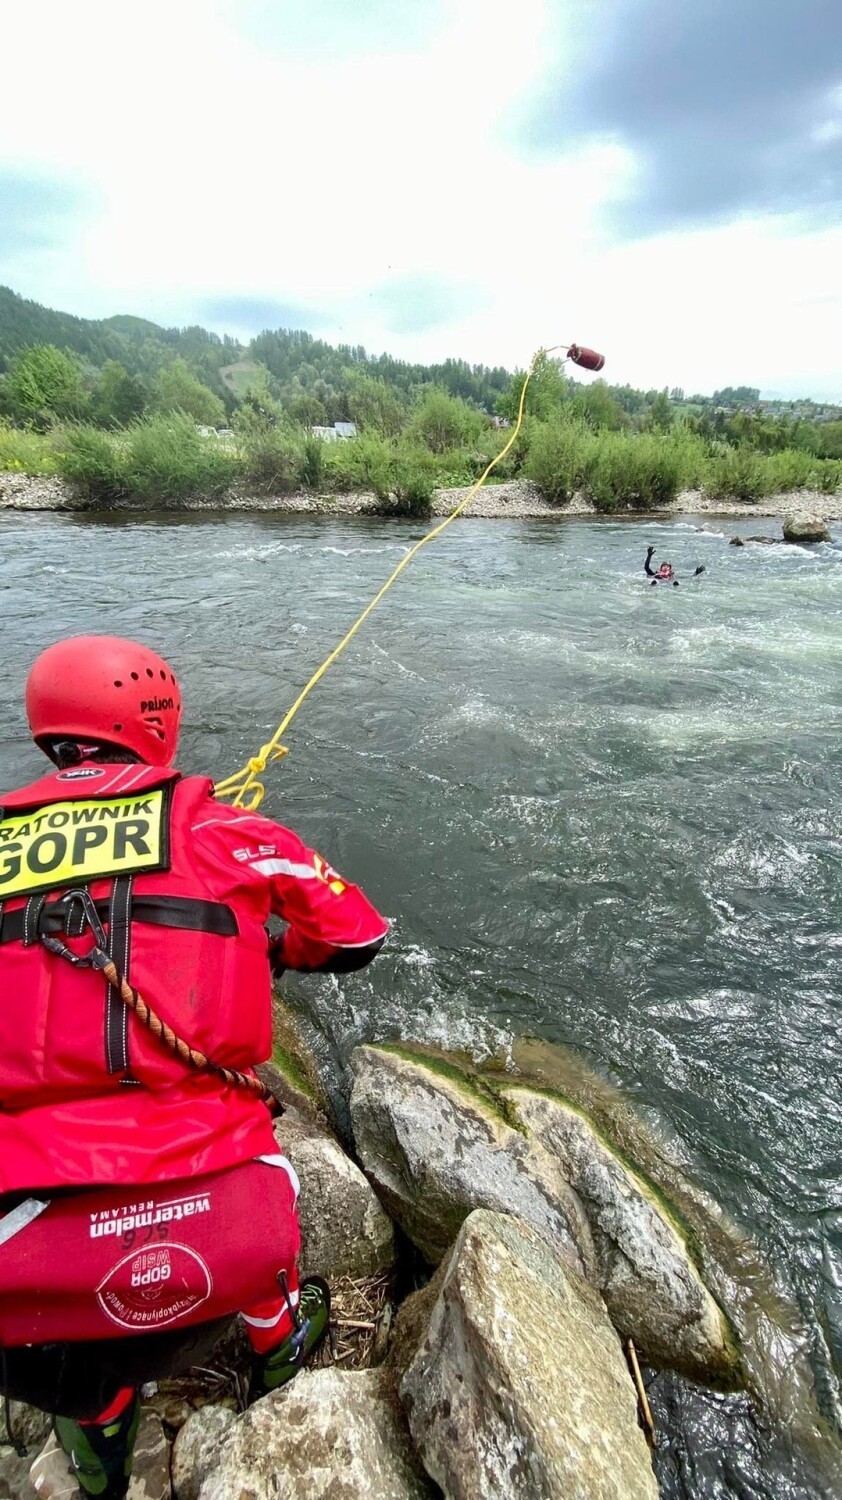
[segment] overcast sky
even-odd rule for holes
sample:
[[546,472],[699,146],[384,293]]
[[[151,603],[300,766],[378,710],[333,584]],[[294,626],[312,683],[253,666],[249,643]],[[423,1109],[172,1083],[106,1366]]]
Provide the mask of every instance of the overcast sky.
[[168,324],[195,322],[245,338],[265,327],[297,326],[326,338],[425,361],[453,355],[491,364],[524,365],[536,347],[576,339],[604,350],[611,381],[709,391],[724,384],[758,384],[766,393],[842,399],[842,0],[466,0],[148,0],[140,7],[103,0],[29,0],[4,7],[0,140],[0,282],[49,305],[92,317],[127,311]]

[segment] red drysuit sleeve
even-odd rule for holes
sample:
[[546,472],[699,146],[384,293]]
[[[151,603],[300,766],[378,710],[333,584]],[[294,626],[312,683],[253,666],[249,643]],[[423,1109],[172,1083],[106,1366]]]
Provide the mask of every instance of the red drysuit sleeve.
[[213,819],[196,825],[226,863],[236,862],[241,880],[256,880],[267,886],[270,910],[289,924],[285,933],[272,944],[271,956],[274,969],[347,971],[361,967],[373,958],[385,940],[390,925],[358,887],[344,879],[320,854],[306,846],[294,832],[257,814],[231,816],[236,810],[217,806]]

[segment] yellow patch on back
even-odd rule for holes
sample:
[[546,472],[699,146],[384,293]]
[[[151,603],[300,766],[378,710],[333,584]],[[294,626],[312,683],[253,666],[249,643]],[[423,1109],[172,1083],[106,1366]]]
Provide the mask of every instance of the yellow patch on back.
[[97,878],[163,868],[166,858],[165,792],[161,788],[140,796],[56,803],[0,821],[0,899],[52,888],[85,884]]

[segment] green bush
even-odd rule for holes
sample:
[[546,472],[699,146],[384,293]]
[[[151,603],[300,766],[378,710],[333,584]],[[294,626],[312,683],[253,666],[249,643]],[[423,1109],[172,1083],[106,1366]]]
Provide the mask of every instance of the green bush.
[[125,496],[130,489],[125,448],[115,436],[89,424],[79,424],[62,429],[57,435],[58,445],[57,462],[61,475],[94,501],[105,502]]
[[569,409],[572,415],[593,430],[621,430],[629,427],[629,419],[624,411],[603,380],[598,380],[589,385],[581,385],[576,389],[569,402]]
[[335,458],[331,454],[331,466],[336,474],[341,469],[347,477],[347,488],[359,488],[372,491],[379,500],[387,500],[392,488],[392,469],[395,450],[393,444],[374,430],[367,430],[357,435],[357,437],[335,445],[338,452]]
[[523,466],[523,475],[534,484],[544,499],[553,504],[566,505],[584,481],[587,462],[587,453],[593,439],[582,424],[563,421],[532,423],[529,436],[529,446]]
[[238,440],[238,470],[247,485],[263,493],[279,495],[293,493],[302,484],[302,474],[306,467],[304,438],[286,426],[256,421],[240,432]]
[[837,462],[819,459],[804,451],[789,448],[770,455],[768,462],[774,490],[782,492],[800,489],[813,489],[832,494],[839,485],[842,466]]
[[677,496],[682,483],[683,475],[680,452],[668,438],[645,434],[633,435],[617,432],[602,431],[593,437],[587,458],[584,490],[596,508],[602,511],[612,511],[625,507],[646,510],[665,507]]
[[486,416],[463,400],[436,386],[423,388],[420,403],[413,414],[408,430],[412,438],[421,443],[433,454],[442,454],[451,449],[469,445],[477,441],[484,430],[489,424]]
[[402,432],[407,420],[406,399],[403,393],[399,394],[383,380],[355,371],[351,377],[348,401],[350,416],[361,431],[373,431],[387,438],[395,438]]
[[158,371],[153,391],[153,406],[158,413],[169,415],[179,413],[192,418],[195,422],[212,426],[223,426],[226,416],[224,403],[216,394],[200,381],[182,358],[178,357]]
[[676,423],[669,436],[670,447],[676,454],[681,470],[680,489],[697,489],[702,487],[706,476],[709,459],[708,446],[702,438],[693,432],[683,423]]
[[704,484],[707,493],[714,498],[732,498],[750,502],[758,501],[773,493],[776,488],[768,457],[745,448],[722,447],[713,451],[709,459]]
[[842,461],[826,459],[817,461],[811,480],[811,486],[824,494],[834,494],[842,488]]
[[393,500],[385,503],[390,514],[418,517],[428,517],[432,512],[432,498],[436,487],[434,477],[424,468],[413,466],[409,461],[398,461],[395,468],[394,481]]
[[[478,479],[493,458],[497,457],[507,445],[512,435],[511,430],[488,427],[482,434],[474,447],[463,451],[466,465],[470,466],[470,480]],[[527,454],[529,434],[536,424],[528,417],[512,447],[501,461],[496,464],[489,477],[488,484],[502,483],[514,479],[520,471]]]
[[4,383],[9,409],[14,416],[41,431],[45,431],[57,420],[70,420],[84,416],[89,403],[81,360],[71,351],[63,351],[50,344],[35,344],[20,350]]
[[164,501],[176,500],[189,495],[217,496],[230,485],[236,474],[235,456],[215,438],[203,438],[190,418],[178,412],[146,418],[127,429],[124,435],[126,450],[126,480],[129,493],[135,496]]
[[430,456],[423,447],[420,451],[428,457],[433,457],[434,483],[436,487],[449,488],[469,486],[482,474],[489,460],[484,454],[467,449],[458,448],[450,450],[440,455]]
[[56,444],[56,434],[41,434],[28,429],[15,428],[0,422],[0,472],[13,472],[31,475],[43,476],[55,474],[59,469]]
[[299,467],[299,481],[303,487],[313,491],[319,490],[324,482],[325,470],[325,450],[326,444],[320,439],[308,433],[303,440],[301,456]]

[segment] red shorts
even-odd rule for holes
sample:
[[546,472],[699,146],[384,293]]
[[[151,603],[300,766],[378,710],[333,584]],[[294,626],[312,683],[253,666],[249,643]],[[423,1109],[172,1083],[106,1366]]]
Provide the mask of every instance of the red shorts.
[[0,1347],[120,1338],[206,1323],[279,1296],[278,1271],[294,1268],[299,1246],[295,1174],[282,1157],[272,1157],[190,1180],[157,1184],[152,1188],[98,1188],[52,1199],[28,1199],[0,1217]]

